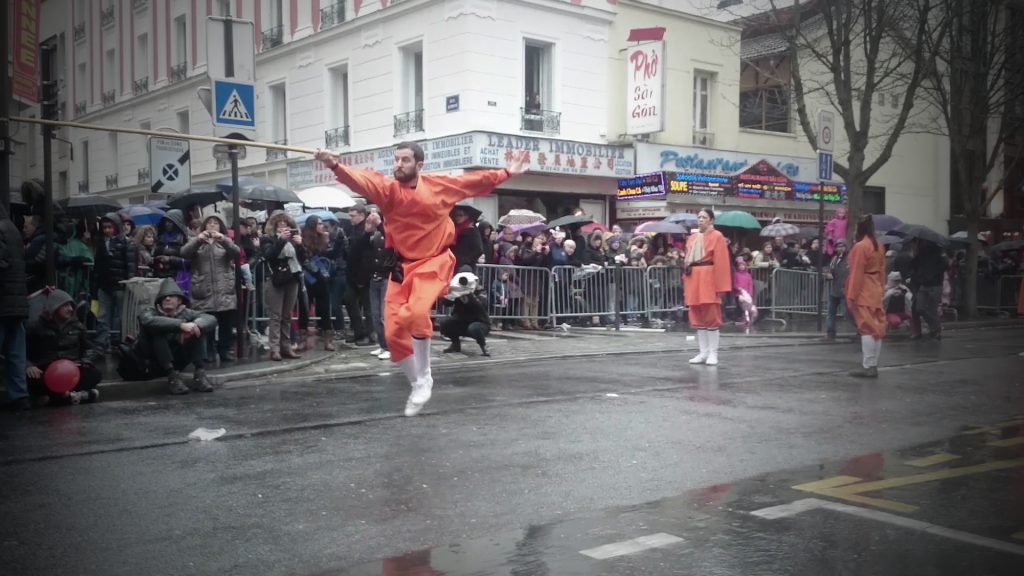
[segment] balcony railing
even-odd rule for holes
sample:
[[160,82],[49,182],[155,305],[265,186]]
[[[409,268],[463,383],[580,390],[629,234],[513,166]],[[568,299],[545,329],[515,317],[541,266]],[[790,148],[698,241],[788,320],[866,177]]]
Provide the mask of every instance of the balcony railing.
[[151,0],[133,0],[132,4],[133,10],[137,11],[141,11],[145,9],[149,4]]
[[148,92],[149,88],[149,81],[148,76],[138,79],[133,82],[133,95],[139,95]]
[[336,2],[335,4],[321,8],[320,13],[320,28],[323,29],[343,23],[345,20],[345,6],[344,2]]
[[108,106],[113,105],[116,101],[116,94],[114,89],[106,91],[101,94],[102,102],[103,106]]
[[105,8],[101,10],[101,27],[106,28],[114,24],[115,18],[115,6],[111,3]]
[[707,147],[711,148],[714,147],[714,132],[698,130],[694,130],[693,133],[692,143],[694,146]]
[[335,149],[350,145],[349,136],[349,126],[344,126],[325,131],[325,144],[327,149]]
[[150,172],[149,168],[139,168],[137,174],[137,184],[145,184],[150,182]]
[[422,132],[424,129],[423,116],[424,110],[421,109],[401,114],[394,116],[394,136],[397,137],[412,133]]
[[87,101],[84,100],[76,103],[74,109],[76,117],[84,115],[87,113]]
[[170,83],[174,83],[179,82],[187,78],[187,62],[182,62],[171,67],[170,74]]
[[265,30],[262,33],[262,50],[268,50],[283,44],[283,26],[279,25]]
[[86,34],[86,29],[85,22],[83,21],[73,27],[73,39],[75,43],[80,42],[85,40]]
[[78,183],[78,194],[89,194],[89,187],[88,180],[79,180]]
[[106,175],[105,179],[106,189],[109,190],[118,188],[118,174],[112,174]]
[[[274,161],[287,158],[287,152],[282,150],[266,149],[266,162]],[[288,144],[286,139],[282,140],[273,141],[272,144],[284,145]]]
[[538,109],[533,109],[521,108],[521,130],[531,132],[536,132],[548,134],[560,134],[560,112]]

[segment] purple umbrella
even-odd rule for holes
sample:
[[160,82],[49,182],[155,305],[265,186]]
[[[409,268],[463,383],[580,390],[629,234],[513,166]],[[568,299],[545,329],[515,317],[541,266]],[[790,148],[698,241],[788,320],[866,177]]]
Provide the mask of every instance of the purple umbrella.
[[899,219],[893,216],[884,214],[874,214],[872,218],[876,232],[887,232],[900,226],[904,223]]

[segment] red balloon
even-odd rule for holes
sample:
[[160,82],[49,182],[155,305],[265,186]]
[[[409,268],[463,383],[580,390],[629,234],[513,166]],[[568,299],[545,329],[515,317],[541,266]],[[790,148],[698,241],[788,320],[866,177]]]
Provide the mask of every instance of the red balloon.
[[44,385],[52,392],[59,394],[63,394],[72,390],[76,387],[80,379],[80,372],[79,368],[73,361],[65,359],[61,359],[51,363],[45,370],[43,378]]

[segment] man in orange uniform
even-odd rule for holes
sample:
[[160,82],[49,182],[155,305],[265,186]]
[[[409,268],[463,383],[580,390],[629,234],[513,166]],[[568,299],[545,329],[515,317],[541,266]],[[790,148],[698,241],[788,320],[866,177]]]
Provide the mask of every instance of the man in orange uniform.
[[337,157],[327,151],[318,151],[315,157],[336,174],[337,180],[379,207],[389,226],[384,245],[394,250],[400,263],[389,282],[385,298],[385,332],[392,361],[402,369],[412,388],[405,410],[406,417],[416,415],[430,398],[433,382],[430,367],[430,341],[433,331],[430,312],[438,297],[445,293],[454,271],[455,258],[450,249],[455,243],[454,225],[449,215],[455,204],[469,197],[486,195],[504,181],[526,171],[525,156],[520,154],[503,170],[478,171],[458,176],[420,174],[424,160],[423,148],[413,142],[402,142],[396,146],[392,179],[370,170],[354,170],[339,164]]
[[684,266],[684,300],[688,308],[689,322],[697,331],[699,354],[689,360],[689,364],[705,364],[713,366],[718,364],[719,329],[722,324],[721,295],[732,291],[728,246],[724,236],[714,228],[714,212],[706,207],[698,213],[698,232],[687,239]]
[[855,244],[848,258],[848,275],[846,285],[847,308],[853,315],[857,331],[861,335],[862,357],[862,368],[849,372],[851,376],[865,378],[877,378],[877,367],[882,341],[886,332],[886,315],[882,306],[886,274],[884,249],[880,246],[875,237],[873,220],[869,214],[858,220]]

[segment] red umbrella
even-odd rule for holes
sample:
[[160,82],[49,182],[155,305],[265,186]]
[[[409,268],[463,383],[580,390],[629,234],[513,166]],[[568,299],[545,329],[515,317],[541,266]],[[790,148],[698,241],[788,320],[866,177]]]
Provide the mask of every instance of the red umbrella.
[[608,231],[608,228],[604,225],[596,222],[592,222],[581,227],[581,232],[584,234],[590,234],[595,231],[599,231],[603,233]]

